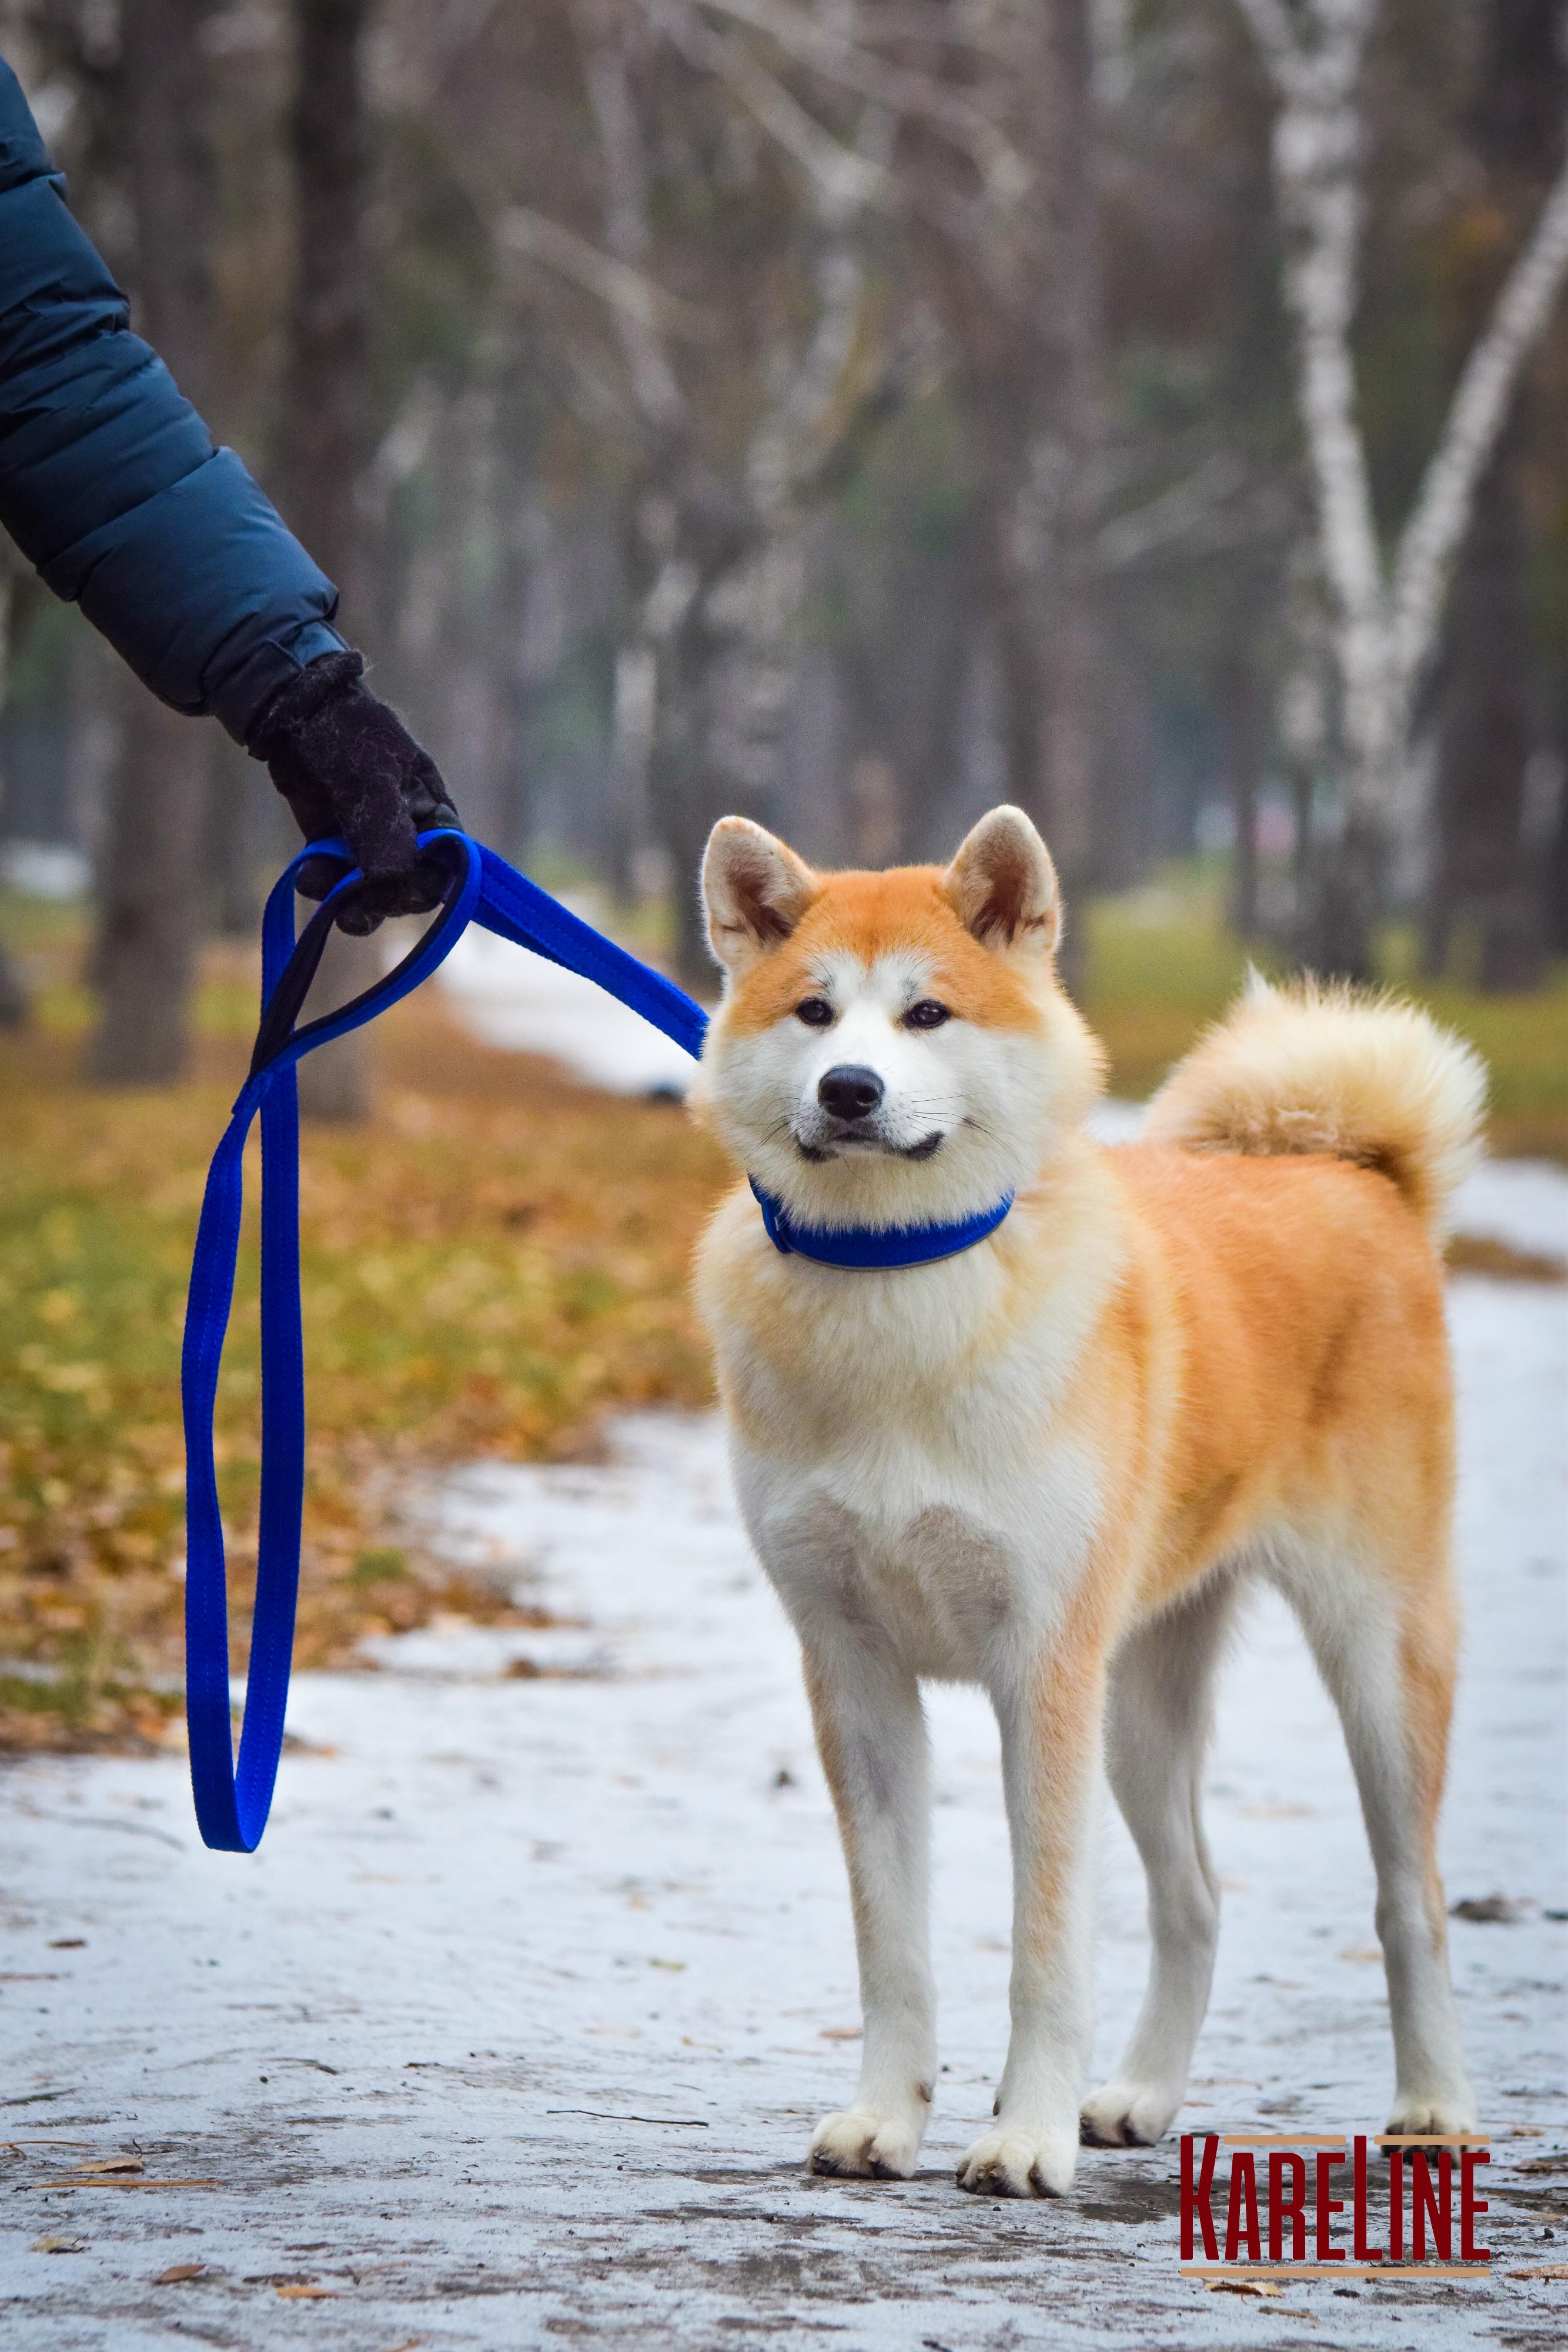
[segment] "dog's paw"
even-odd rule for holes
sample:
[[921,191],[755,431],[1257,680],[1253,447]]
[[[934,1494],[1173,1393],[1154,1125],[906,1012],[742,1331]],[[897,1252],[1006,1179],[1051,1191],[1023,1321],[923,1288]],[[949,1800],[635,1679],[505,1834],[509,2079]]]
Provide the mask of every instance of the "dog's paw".
[[1181,2092],[1162,2084],[1117,2080],[1103,2086],[1086,2098],[1080,2115],[1080,2137],[1084,2145],[1099,2147],[1149,2146],[1158,2141],[1168,2128],[1181,2105]]
[[1464,2081],[1430,2094],[1400,2094],[1385,2130],[1389,2135],[1454,2137],[1477,2130],[1475,2101],[1469,2085]]
[[923,2137],[924,2118],[911,2122],[865,2110],[852,2109],[828,2115],[818,2126],[808,2158],[809,2168],[813,2174],[841,2178],[906,2179],[914,2174]]
[[1072,2186],[1076,2162],[1076,2141],[1069,2133],[1043,2131],[1002,2121],[977,2139],[961,2160],[956,2171],[957,2185],[974,2194],[1023,2198],[1064,2195]]

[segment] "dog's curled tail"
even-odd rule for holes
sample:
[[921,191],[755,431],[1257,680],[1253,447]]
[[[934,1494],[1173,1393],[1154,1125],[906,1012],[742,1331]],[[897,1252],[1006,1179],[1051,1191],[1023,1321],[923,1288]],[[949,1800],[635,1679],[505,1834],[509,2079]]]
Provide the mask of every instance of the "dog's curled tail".
[[1247,1154],[1328,1154],[1375,1169],[1389,1177],[1425,1223],[1440,1230],[1448,1200],[1478,1159],[1487,1085],[1483,1066],[1469,1047],[1412,1004],[1308,979],[1286,987],[1273,987],[1254,971],[1242,999],[1177,1066],[1151,1104],[1145,1129],[1146,1139],[1191,1149]]

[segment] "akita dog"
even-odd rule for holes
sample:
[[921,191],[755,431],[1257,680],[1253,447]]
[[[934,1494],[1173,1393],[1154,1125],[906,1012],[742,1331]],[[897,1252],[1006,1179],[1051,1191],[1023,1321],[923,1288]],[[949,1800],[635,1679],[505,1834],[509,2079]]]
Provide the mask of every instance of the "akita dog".
[[[1010,2043],[994,2118],[957,2169],[965,2189],[1016,2196],[1065,2192],[1080,2145],[1153,2143],[1176,2116],[1210,1987],[1218,1903],[1198,1801],[1212,1679],[1239,1587],[1262,1577],[1289,1598],[1340,1711],[1374,1858],[1397,2070],[1390,2130],[1449,2135],[1475,2126],[1449,1979],[1435,1840],[1455,1671],[1456,1609],[1449,1549],[1453,1412],[1436,1238],[1445,1201],[1476,1152],[1484,1078],[1470,1052],[1414,1009],[1309,985],[1283,992],[1261,984],[1175,1070],[1135,1146],[1103,1150],[1083,1133],[1103,1057],[1055,976],[1059,887],[1047,850],[1026,815],[1003,806],[977,824],[948,867],[820,875],[756,824],[727,817],[712,833],[702,877],[710,937],[727,981],[701,1066],[696,1102],[772,1213],[742,1184],[716,1213],[697,1271],[747,1530],[800,1638],[808,1695],[847,1859],[865,2022],[855,2097],[818,2126],[809,2160],[819,2173],[902,2178],[915,2170],[936,2076],[927,1931],[927,1797],[922,1677],[979,1683],[998,1714],[1015,1873]],[[1115,2078],[1086,2097],[1094,1792],[1103,1760],[1147,1870],[1153,1961],[1144,2008]],[[811,1249],[945,1228],[956,1254],[882,1271],[817,1262]]]

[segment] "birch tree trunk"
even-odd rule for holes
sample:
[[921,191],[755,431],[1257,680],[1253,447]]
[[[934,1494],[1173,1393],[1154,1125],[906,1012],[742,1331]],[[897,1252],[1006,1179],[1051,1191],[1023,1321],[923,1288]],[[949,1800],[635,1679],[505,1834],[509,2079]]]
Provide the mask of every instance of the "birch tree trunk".
[[1416,698],[1437,648],[1453,566],[1468,528],[1479,484],[1507,415],[1521,368],[1538,338],[1568,269],[1568,157],[1464,367],[1410,514],[1385,563],[1373,511],[1350,341],[1357,300],[1364,135],[1360,89],[1365,51],[1378,16],[1377,0],[1239,0],[1280,100],[1272,143],[1273,171],[1288,246],[1282,289],[1297,331],[1299,402],[1316,499],[1321,562],[1332,604],[1343,749],[1341,832],[1321,876],[1312,958],[1325,971],[1370,979],[1389,813],[1406,761]]
[[[100,1084],[165,1085],[180,1076],[188,1060],[190,1008],[200,914],[200,853],[211,742],[207,729],[170,709],[129,677],[125,682],[123,741],[110,789],[99,870],[99,924],[92,969],[102,1013],[89,1051],[89,1072]],[[141,0],[122,15],[119,74],[127,139],[128,182],[135,229],[137,322],[198,408],[206,401],[212,310],[206,265],[206,228],[211,216],[212,178],[204,131],[205,73],[201,33],[214,0]]]
[[[283,466],[291,520],[338,590],[349,633],[363,609],[364,563],[361,494],[372,453],[368,428],[369,310],[363,224],[369,178],[363,48],[372,0],[292,0],[296,81],[290,139],[296,204],[296,253]],[[371,1085],[365,1029],[320,1046],[298,1066],[300,1108],[306,1117],[342,1122],[365,1117],[370,1108]],[[381,968],[377,940],[350,939],[334,930],[312,991],[309,1015],[333,1009],[370,985]]]

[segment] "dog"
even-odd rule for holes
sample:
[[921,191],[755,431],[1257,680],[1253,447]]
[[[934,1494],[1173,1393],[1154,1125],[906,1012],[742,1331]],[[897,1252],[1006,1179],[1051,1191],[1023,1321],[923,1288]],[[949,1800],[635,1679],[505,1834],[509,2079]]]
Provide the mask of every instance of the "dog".
[[[1084,1133],[1104,1059],[1056,975],[1061,901],[1051,856],[1026,814],[1004,805],[975,825],[948,867],[819,874],[758,824],[727,816],[710,835],[701,877],[708,935],[725,980],[693,1096],[697,1114],[798,1234],[894,1234],[1001,1220],[942,1261],[849,1270],[777,1245],[747,1183],[719,1206],[697,1254],[696,1297],[714,1347],[737,1487],[749,1536],[799,1636],[815,1732],[847,1859],[865,2027],[857,2091],[815,2131],[810,2167],[830,2176],[908,2178],[917,2164],[937,2071],[927,1936],[927,1772],[922,1679],[980,1684],[998,1715],[1015,1880],[1009,2046],[993,2120],[957,2167],[965,2189],[1016,2197],[1068,2191],[1080,2147],[1155,2143],[1180,2108],[1217,1950],[1218,1889],[1199,1813],[1213,1674],[1242,1587],[1261,1578],[1292,1605],[1342,1718],[1373,1853],[1396,2064],[1391,2133],[1458,2134],[1476,2126],[1447,1962],[1445,1901],[1434,1854],[1458,1640],[1450,1543],[1452,1405],[1437,1245],[1444,1203],[1476,1156],[1485,1078],[1469,1050],[1410,1006],[1309,983],[1281,991],[1258,981],[1155,1095],[1139,1143],[1104,1150]],[[1091,2035],[1092,1828],[1103,1768],[1146,1870],[1153,1962],[1144,2007],[1114,2078],[1084,2097]]]

